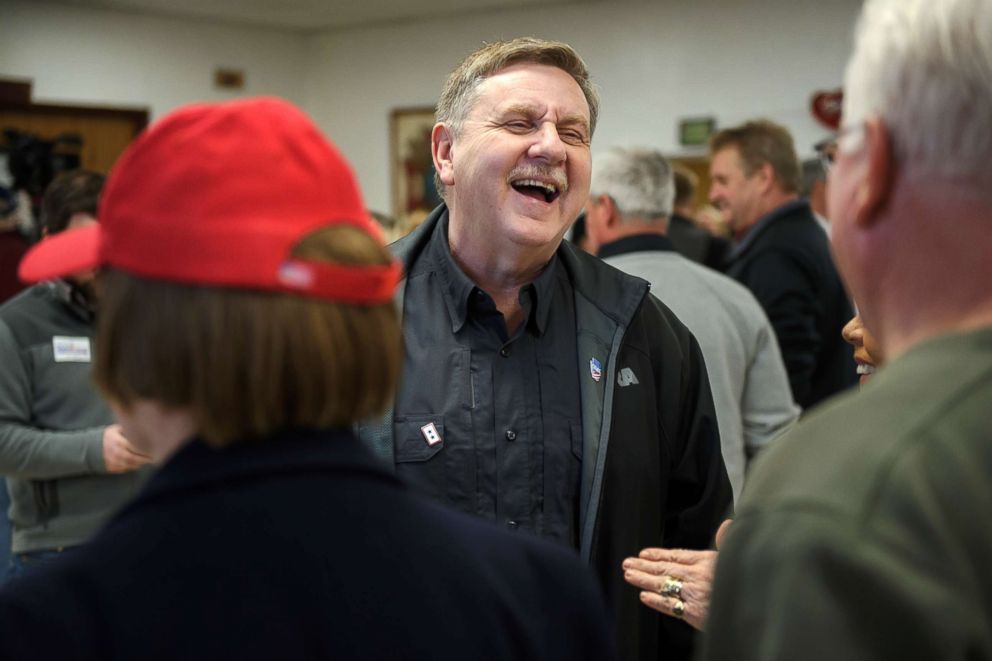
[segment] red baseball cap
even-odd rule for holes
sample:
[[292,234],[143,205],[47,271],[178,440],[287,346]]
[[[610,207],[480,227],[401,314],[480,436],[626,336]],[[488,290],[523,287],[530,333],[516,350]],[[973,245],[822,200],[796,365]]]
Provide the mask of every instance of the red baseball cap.
[[400,264],[355,266],[291,258],[292,249],[306,235],[325,226],[349,224],[382,241],[381,231],[366,210],[354,175],[348,163],[299,109],[277,98],[259,98],[215,104],[193,104],[169,114],[136,139],[115,164],[101,197],[97,224],[56,234],[31,249],[19,265],[22,280],[34,282],[108,266],[142,277],[188,284],[279,291],[361,305],[388,302],[402,273]]

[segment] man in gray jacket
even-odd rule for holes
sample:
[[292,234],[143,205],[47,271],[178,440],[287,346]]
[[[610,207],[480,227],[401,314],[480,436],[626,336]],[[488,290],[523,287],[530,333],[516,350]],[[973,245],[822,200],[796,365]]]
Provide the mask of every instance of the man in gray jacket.
[[[151,460],[134,449],[112,421],[112,415],[90,381],[91,346],[96,302],[91,275],[35,285],[0,307],[0,443],[0,474],[6,476],[11,503],[12,553],[7,576],[12,580],[37,564],[56,559],[62,551],[86,541],[117,507],[133,494],[141,479],[139,468]],[[103,175],[79,171],[63,174],[50,185],[43,202],[44,231],[47,235],[95,222],[96,204],[103,182]]]

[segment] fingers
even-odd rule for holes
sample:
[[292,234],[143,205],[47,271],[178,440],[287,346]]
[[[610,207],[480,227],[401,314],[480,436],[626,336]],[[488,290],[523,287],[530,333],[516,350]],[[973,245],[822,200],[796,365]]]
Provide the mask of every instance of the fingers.
[[657,575],[669,574],[675,576],[682,576],[700,573],[711,573],[718,553],[714,551],[702,551],[678,549],[667,549],[647,548],[640,552],[639,557],[625,559],[622,566],[624,570],[633,569]]
[[[640,598],[644,604],[667,615],[677,617],[676,608],[680,602],[684,609],[683,618],[694,627],[702,630],[708,610],[716,556],[716,552],[689,552],[703,554],[708,561],[694,564],[682,564],[628,557],[623,563],[624,579],[633,586],[642,590]],[[668,549],[646,549],[646,551],[668,553]]]
[[125,439],[120,447],[120,449],[130,457],[132,457],[138,460],[150,461],[151,457],[143,453],[132,445]]
[[721,524],[716,533],[715,538],[715,545],[718,550],[721,548],[724,539],[732,523],[732,519],[727,519]]
[[689,601],[683,601],[677,598],[660,595],[654,592],[644,591],[639,594],[642,603],[648,607],[671,617],[682,619],[698,630],[703,630],[705,621],[705,613],[696,605]]
[[125,447],[120,447],[118,458],[120,462],[130,467],[135,468],[139,467],[151,461],[149,456],[139,453],[129,446]]
[[114,473],[134,470],[149,462],[149,459],[141,455],[131,452],[125,448],[117,446],[108,449],[105,457],[105,461],[108,472]]
[[105,429],[103,440],[103,451],[105,467],[108,473],[119,473],[134,470],[151,462],[151,457],[139,452],[122,434],[119,426],[111,425]]
[[707,561],[716,553],[714,551],[704,550],[678,549],[654,548],[645,548],[639,553],[638,557],[642,559],[654,561],[661,561],[678,564],[691,565]]
[[667,578],[654,574],[634,569],[630,569],[624,572],[624,579],[630,584],[634,586],[647,591],[660,592],[664,587]]

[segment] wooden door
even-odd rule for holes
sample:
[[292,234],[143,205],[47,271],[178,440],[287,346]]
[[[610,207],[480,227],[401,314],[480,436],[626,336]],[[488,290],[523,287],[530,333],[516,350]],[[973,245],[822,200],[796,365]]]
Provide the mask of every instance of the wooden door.
[[67,134],[78,135],[81,140],[80,167],[104,173],[108,172],[123,151],[148,123],[148,110],[140,108],[123,108],[37,104],[30,101],[30,83],[17,81],[0,81],[0,131],[10,128],[49,141]]

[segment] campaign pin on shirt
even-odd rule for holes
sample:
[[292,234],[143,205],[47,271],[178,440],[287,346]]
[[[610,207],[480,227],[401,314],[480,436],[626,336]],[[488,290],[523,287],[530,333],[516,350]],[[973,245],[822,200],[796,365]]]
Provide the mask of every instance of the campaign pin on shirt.
[[432,422],[421,427],[421,432],[426,441],[429,446],[434,446],[442,441],[441,437],[434,423]]
[[592,379],[597,382],[601,381],[602,373],[602,366],[600,362],[595,358],[591,358],[590,363],[590,371]]
[[52,340],[54,359],[55,362],[82,362],[86,363],[91,362],[91,356],[90,341],[88,337],[53,336]]

